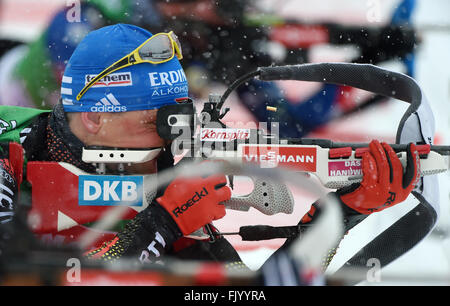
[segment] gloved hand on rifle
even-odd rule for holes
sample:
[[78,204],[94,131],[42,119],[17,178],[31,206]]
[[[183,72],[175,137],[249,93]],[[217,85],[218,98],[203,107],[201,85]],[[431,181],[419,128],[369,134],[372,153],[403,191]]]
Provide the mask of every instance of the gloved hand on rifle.
[[[407,198],[417,183],[420,177],[420,159],[419,154],[414,144],[409,144],[407,150],[407,162],[405,170],[393,149],[386,143],[381,143],[374,139],[369,145],[369,150],[362,155],[362,165],[363,179],[360,183],[356,183],[346,187],[337,190],[335,194],[341,202],[344,215],[346,229],[348,230],[361,221],[368,215],[374,212],[378,212],[402,202]],[[320,208],[315,202],[307,213],[304,216],[299,224],[306,224],[312,221],[317,217]]]
[[409,195],[417,183],[420,177],[420,157],[415,145],[411,143],[407,148],[407,162],[405,170],[393,149],[386,143],[381,143],[374,139],[369,145],[369,152],[364,152],[362,158],[363,181],[359,184],[354,184],[348,187],[337,190],[340,199],[345,205],[358,212],[367,215],[377,211],[381,211],[404,201]]
[[[363,153],[362,162],[363,179],[361,183],[357,183],[337,190],[336,193],[330,193],[329,196],[337,196],[340,203],[343,215],[344,231],[346,233],[372,213],[380,211],[405,201],[418,182],[420,177],[420,161],[419,154],[414,144],[409,144],[407,148],[407,162],[405,170],[393,149],[386,143],[381,143],[374,139],[369,145],[369,150]],[[300,232],[307,231],[308,227],[320,216],[321,207],[317,202],[312,204],[310,210],[304,215],[299,224]],[[332,248],[323,260],[323,269],[327,267],[336,253],[337,248]]]
[[225,175],[215,175],[204,178],[198,177],[177,178],[169,185],[162,196],[155,200],[168,212],[179,228],[183,235],[187,235],[209,223],[225,216],[225,206],[220,203],[230,199],[231,195],[231,189],[226,186],[226,179]]

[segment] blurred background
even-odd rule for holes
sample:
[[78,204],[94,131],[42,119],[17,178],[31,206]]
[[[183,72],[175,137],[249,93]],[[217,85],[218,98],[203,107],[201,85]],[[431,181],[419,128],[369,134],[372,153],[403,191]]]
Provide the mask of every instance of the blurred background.
[[[310,0],[186,1],[126,0],[105,1],[99,0],[74,1],[68,0],[0,0],[0,104],[50,108],[58,101],[60,82],[65,65],[77,44],[90,31],[109,24],[128,23],[139,25],[154,33],[162,31],[173,30],[181,40],[184,56],[182,63],[189,79],[191,96],[200,104],[206,101],[210,93],[223,93],[228,85],[241,75],[262,66],[319,62],[341,62],[370,63],[407,74],[416,79],[427,97],[432,108],[436,123],[435,144],[450,145],[450,61],[448,53],[450,46],[450,2],[446,0]],[[264,84],[255,80],[234,91],[226,105],[231,108],[224,120],[231,126],[262,122],[280,122],[281,137],[327,138],[336,141],[367,142],[374,138],[394,143],[398,124],[406,108],[405,103],[343,86],[287,81]],[[387,273],[406,275],[424,274],[431,283],[441,277],[450,275],[450,203],[449,173],[439,174],[441,207],[440,218],[435,230],[419,245],[386,268]],[[253,211],[253,215],[231,212],[216,224],[221,230],[231,231],[241,224],[252,222],[277,225],[296,224],[309,207],[307,203],[296,208],[293,215],[267,217]],[[256,269],[283,241],[274,240],[256,244],[230,238],[248,265]],[[338,254],[330,267],[331,270],[344,263],[357,248],[360,237],[350,237],[344,251]],[[385,226],[379,219],[363,224],[368,230]],[[392,212],[391,218],[405,213],[408,207]],[[276,114],[268,112],[266,106],[277,106]]]

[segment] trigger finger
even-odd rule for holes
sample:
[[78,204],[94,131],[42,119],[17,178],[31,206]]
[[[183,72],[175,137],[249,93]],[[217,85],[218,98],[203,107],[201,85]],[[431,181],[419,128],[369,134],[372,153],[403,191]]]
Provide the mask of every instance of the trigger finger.
[[216,208],[214,216],[212,218],[213,220],[217,220],[223,218],[226,214],[225,206],[221,205],[221,207],[218,207]]
[[232,194],[231,189],[227,186],[225,186],[221,188],[215,191],[215,192],[217,199],[218,202],[222,202],[226,201],[230,199]]

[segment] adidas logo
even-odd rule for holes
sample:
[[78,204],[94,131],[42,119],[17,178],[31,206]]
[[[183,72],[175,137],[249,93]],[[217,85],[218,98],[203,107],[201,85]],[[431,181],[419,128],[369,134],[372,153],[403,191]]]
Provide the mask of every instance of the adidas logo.
[[107,94],[105,98],[103,98],[93,106],[90,109],[91,112],[123,112],[127,111],[127,110],[126,106],[122,106],[118,100],[117,100],[113,94]]

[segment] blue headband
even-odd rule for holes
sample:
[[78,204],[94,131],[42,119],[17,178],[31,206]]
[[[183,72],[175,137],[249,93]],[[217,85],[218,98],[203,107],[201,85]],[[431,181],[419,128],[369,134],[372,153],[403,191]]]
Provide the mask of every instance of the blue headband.
[[94,77],[104,69],[119,59],[128,54],[153,35],[145,30],[136,26],[124,24],[118,24],[99,29],[88,34],[79,44],[69,60],[62,80],[61,95],[63,105],[65,112],[119,112],[155,109],[165,105],[175,104],[179,101],[188,98],[188,84],[183,68],[176,57],[165,63],[159,64],[141,63],[118,70],[104,77],[88,90],[79,101],[75,100],[78,92]]

